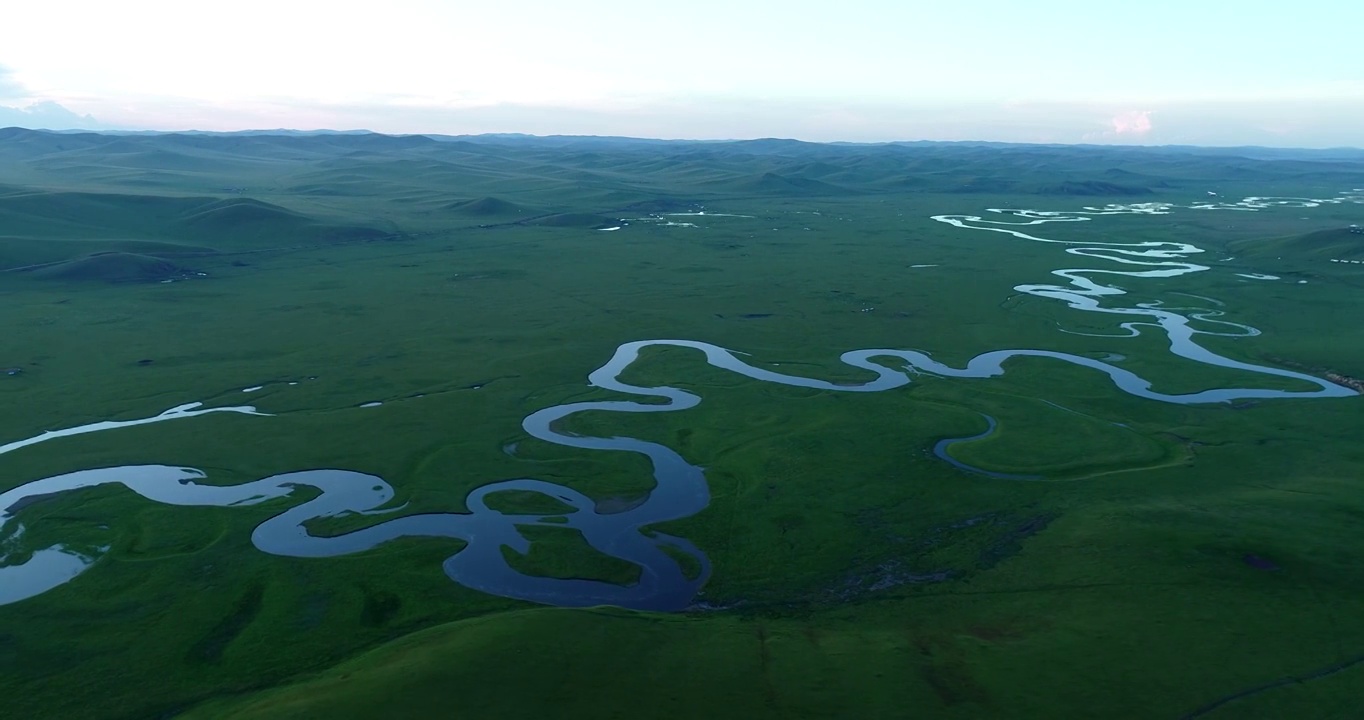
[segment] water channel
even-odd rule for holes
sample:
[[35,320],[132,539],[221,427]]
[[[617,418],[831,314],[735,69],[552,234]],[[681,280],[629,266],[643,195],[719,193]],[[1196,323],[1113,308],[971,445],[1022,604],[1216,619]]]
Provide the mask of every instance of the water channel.
[[[557,484],[531,478],[496,482],[476,488],[467,498],[468,513],[397,514],[404,508],[385,509],[395,492],[383,478],[341,469],[310,469],[231,486],[202,483],[208,477],[198,469],[157,465],[89,469],[33,481],[0,494],[0,605],[28,599],[67,583],[93,567],[104,549],[79,551],[60,545],[23,553],[23,526],[16,515],[26,504],[42,497],[116,483],[153,502],[184,506],[243,506],[291,496],[302,487],[321,492],[258,525],[251,540],[261,552],[288,557],[331,557],[361,552],[401,537],[435,537],[462,540],[464,547],[444,561],[444,573],[461,585],[499,596],[558,606],[612,605],[643,610],[672,611],[687,609],[712,572],[707,556],[688,540],[649,530],[650,526],[699,514],[711,500],[703,471],[666,446],[630,438],[585,437],[554,430],[555,423],[583,411],[642,413],[677,412],[698,406],[701,397],[677,388],[632,386],[619,378],[647,347],[667,346],[695,350],[711,365],[762,382],[835,392],[872,393],[905,386],[922,373],[946,378],[983,379],[1003,375],[1006,360],[1023,357],[1060,362],[1102,373],[1122,392],[1155,401],[1182,404],[1221,403],[1248,399],[1339,398],[1357,395],[1356,391],[1304,373],[1246,363],[1217,355],[1196,343],[1197,335],[1251,336],[1255,328],[1211,319],[1213,311],[1182,313],[1154,302],[1127,307],[1100,304],[1126,293],[1093,277],[1167,278],[1210,269],[1188,259],[1204,251],[1190,244],[1166,242],[1116,243],[1064,242],[1030,235],[1017,228],[1056,222],[1083,222],[1102,215],[1169,213],[1173,205],[1150,203],[1099,207],[1072,213],[998,209],[989,212],[1016,220],[998,220],[966,215],[941,215],[932,219],[960,228],[1003,233],[1029,241],[1067,244],[1066,253],[1149,270],[1063,269],[1052,273],[1067,283],[1018,285],[1017,291],[1062,302],[1076,310],[1133,318],[1119,324],[1132,336],[1153,328],[1165,333],[1171,354],[1204,364],[1297,380],[1313,389],[1217,388],[1182,394],[1155,392],[1150,381],[1106,361],[1040,349],[1002,349],[981,353],[960,369],[935,361],[926,352],[898,349],[864,349],[843,353],[840,361],[874,376],[863,384],[844,384],[776,372],[744,363],[733,351],[705,342],[669,339],[633,341],[619,346],[608,362],[587,376],[592,386],[649,401],[618,400],[571,403],[538,410],[524,419],[523,430],[542,441],[584,450],[637,453],[649,459],[656,485],[644,501],[620,512],[599,512],[593,499]],[[516,528],[539,525],[576,529],[599,552],[638,565],[641,579],[629,587],[595,580],[550,578],[525,574],[510,566],[501,552],[504,546],[525,554],[531,545]],[[141,420],[98,423],[46,433],[0,446],[0,455],[69,436],[225,412],[268,417],[253,406],[205,408],[193,402]],[[538,493],[566,504],[571,510],[553,515],[506,515],[487,506],[487,496],[507,489]],[[313,536],[304,525],[311,520],[355,513],[389,518],[363,529],[335,536]],[[1249,198],[1241,203],[1189,205],[1192,210],[1251,210],[1364,200],[1358,193],[1328,200]],[[1006,480],[1035,480],[966,466],[949,455],[951,444],[982,438],[996,428],[987,415],[989,426],[983,435],[938,441],[934,453],[960,469]],[[1237,327],[1235,333],[1196,328],[1195,322]]]

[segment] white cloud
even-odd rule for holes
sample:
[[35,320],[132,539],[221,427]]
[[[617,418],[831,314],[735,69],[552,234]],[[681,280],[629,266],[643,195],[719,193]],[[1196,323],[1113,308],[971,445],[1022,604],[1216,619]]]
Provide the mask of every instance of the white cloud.
[[1153,128],[1150,111],[1129,110],[1117,114],[1110,119],[1113,134],[1119,136],[1128,136],[1141,137],[1150,133]]
[[54,102],[46,101],[34,103],[21,107],[0,106],[0,127],[9,127],[14,126],[35,129],[58,130],[89,130],[110,129],[89,115],[79,115]]

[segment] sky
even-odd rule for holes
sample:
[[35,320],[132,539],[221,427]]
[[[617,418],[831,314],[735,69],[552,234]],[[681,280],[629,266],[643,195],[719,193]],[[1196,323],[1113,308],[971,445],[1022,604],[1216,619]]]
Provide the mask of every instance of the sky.
[[999,0],[781,0],[507,0],[261,1],[70,0],[6,4],[0,31],[0,124],[51,128],[198,130],[361,128],[390,133],[479,133],[588,134],[701,139],[787,137],[816,141],[987,140],[1016,142],[1364,147],[1364,3],[1349,0],[1306,0],[1274,6],[1218,0]]

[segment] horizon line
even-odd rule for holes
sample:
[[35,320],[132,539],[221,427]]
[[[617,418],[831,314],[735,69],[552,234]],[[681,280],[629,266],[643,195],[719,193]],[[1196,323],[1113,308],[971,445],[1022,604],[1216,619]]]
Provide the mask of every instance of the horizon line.
[[621,135],[553,134],[544,135],[511,131],[464,134],[430,133],[392,133],[361,128],[349,129],[317,128],[246,128],[238,130],[211,130],[189,129],[167,130],[139,129],[64,129],[38,128],[13,125],[0,128],[0,132],[15,130],[60,135],[89,134],[111,136],[142,135],[202,135],[217,136],[251,134],[262,136],[307,135],[374,135],[397,138],[413,137],[440,138],[499,138],[624,140],[629,141],[686,144],[711,144],[773,141],[832,146],[873,146],[919,144],[978,144],[1012,146],[1136,149],[1188,148],[1229,150],[1238,149],[1289,150],[1314,153],[1340,151],[1364,152],[1364,146],[1343,145],[1326,147],[1314,147],[1267,145],[1129,144],[1111,143],[1055,143],[987,140],[983,139],[949,140],[908,139],[873,141],[839,140],[815,141],[789,137],[765,136],[726,138],[671,138]]

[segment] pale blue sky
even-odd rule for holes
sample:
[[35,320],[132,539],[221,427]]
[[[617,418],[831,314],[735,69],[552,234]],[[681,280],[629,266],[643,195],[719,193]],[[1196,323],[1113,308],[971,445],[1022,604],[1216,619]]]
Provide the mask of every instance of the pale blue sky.
[[[87,124],[158,129],[358,128],[392,132],[507,132],[612,134],[698,138],[784,136],[815,140],[968,139],[1023,141],[1298,145],[1302,147],[1364,144],[1364,2],[1306,0],[1293,3],[1153,0],[1103,3],[1062,0],[933,2],[752,0],[670,2],[563,0],[325,2],[252,0],[210,4],[146,0],[8,4],[0,39],[0,124]],[[88,119],[70,119],[52,102]]]

